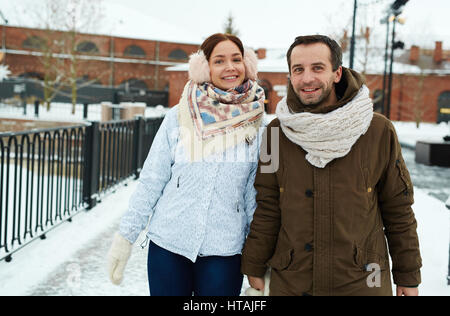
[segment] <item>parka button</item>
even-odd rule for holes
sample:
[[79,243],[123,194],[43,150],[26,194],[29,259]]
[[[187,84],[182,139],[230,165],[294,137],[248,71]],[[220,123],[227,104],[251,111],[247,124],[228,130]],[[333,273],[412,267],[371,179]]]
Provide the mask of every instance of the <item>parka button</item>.
[[307,197],[311,198],[313,195],[314,194],[312,190],[308,189],[305,193]]

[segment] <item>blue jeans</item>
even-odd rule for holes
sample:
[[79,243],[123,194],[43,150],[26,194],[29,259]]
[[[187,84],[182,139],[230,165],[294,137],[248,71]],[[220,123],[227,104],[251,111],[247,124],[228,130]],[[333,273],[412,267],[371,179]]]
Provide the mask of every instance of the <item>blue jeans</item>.
[[150,291],[150,295],[155,296],[196,296],[239,296],[242,287],[243,277],[240,271],[241,255],[237,255],[225,257],[217,256],[212,256],[198,257],[195,263],[184,257],[166,250],[160,247],[154,243],[150,242],[148,257],[148,278]]

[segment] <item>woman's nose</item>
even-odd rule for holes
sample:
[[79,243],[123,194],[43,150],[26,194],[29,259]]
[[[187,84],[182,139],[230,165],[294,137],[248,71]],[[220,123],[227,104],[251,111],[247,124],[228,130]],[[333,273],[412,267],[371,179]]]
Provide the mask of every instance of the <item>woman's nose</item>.
[[230,59],[230,61],[228,61],[225,63],[226,67],[226,70],[234,70],[235,68],[233,63]]

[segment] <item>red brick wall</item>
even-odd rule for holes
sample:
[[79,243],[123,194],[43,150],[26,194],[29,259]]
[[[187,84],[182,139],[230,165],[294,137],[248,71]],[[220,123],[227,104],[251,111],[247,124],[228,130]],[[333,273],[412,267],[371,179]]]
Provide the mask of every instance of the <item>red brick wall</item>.
[[[144,81],[149,89],[160,90],[164,90],[169,84],[169,78],[164,65],[155,65],[156,61],[175,62],[187,62],[187,59],[183,60],[175,60],[168,57],[171,52],[176,49],[182,49],[188,56],[199,49],[199,45],[195,44],[173,43],[150,40],[136,39],[87,34],[79,34],[76,42],[89,41],[94,42],[100,51],[94,56],[109,57],[111,54],[111,44],[113,41],[114,53],[114,57],[138,60],[142,60],[144,63],[122,62],[114,62],[94,60],[86,61],[79,61],[78,77],[86,76],[90,79],[97,78],[104,85],[109,85],[111,75],[113,75],[113,84],[118,85],[127,80],[132,79],[138,79]],[[12,73],[12,76],[17,76],[31,72],[35,72],[43,75],[45,71],[43,63],[42,57],[11,54],[10,53],[5,55],[5,61]],[[32,51],[23,47],[23,43],[29,36],[38,36],[44,39],[50,37],[49,33],[45,30],[17,27],[6,27],[6,49]],[[143,49],[146,55],[144,58],[125,56],[124,51],[129,45],[136,45]],[[65,33],[56,31],[54,35],[56,39]]]
[[169,73],[168,71],[169,81],[169,107],[172,107],[178,104],[183,91],[183,89],[186,84],[188,80],[188,73],[184,71],[170,71]]
[[260,83],[264,86],[266,81],[270,83],[268,94],[266,97],[267,102],[266,105],[266,109],[268,113],[275,113],[276,107],[278,103],[282,98],[284,96],[279,96],[277,91],[274,90],[274,86],[280,85],[287,86],[288,79],[287,77],[288,73],[264,73],[260,72],[258,75],[259,80],[263,83]]
[[[416,75],[397,74],[393,76],[392,85],[390,119],[401,121],[414,121],[417,112],[422,112],[421,117],[423,122],[436,122],[438,113],[438,99],[440,94],[446,91],[450,91],[450,76],[426,75],[428,76]],[[382,90],[382,75],[366,75],[368,85],[372,97],[375,90]]]

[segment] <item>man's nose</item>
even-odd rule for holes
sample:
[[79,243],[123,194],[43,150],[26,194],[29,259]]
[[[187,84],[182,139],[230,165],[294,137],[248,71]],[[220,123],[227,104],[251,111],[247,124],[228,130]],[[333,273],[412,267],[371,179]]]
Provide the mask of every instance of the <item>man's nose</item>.
[[311,71],[307,70],[306,69],[303,73],[302,79],[304,83],[310,83],[314,81],[314,75]]

